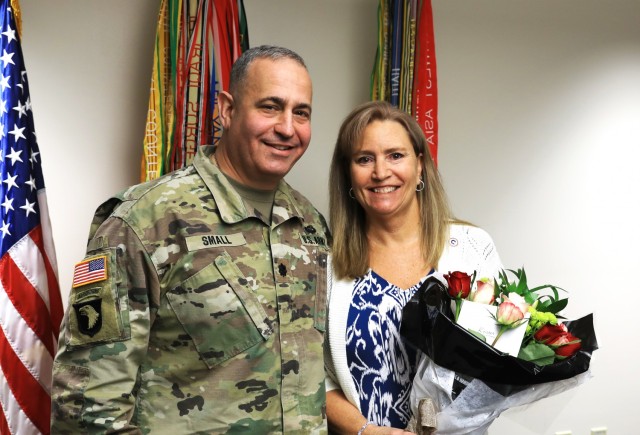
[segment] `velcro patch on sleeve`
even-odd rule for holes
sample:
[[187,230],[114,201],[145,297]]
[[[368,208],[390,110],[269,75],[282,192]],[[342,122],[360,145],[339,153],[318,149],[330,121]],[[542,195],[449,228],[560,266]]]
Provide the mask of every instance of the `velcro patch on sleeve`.
[[108,276],[107,271],[107,256],[104,255],[88,258],[76,264],[74,268],[74,273],[72,285],[73,288],[106,280]]
[[[76,265],[73,282],[73,288],[70,294],[69,306],[67,346],[83,346],[121,340],[123,328],[117,291],[115,261],[115,251],[104,254],[91,256]],[[108,268],[111,273],[106,273]]]

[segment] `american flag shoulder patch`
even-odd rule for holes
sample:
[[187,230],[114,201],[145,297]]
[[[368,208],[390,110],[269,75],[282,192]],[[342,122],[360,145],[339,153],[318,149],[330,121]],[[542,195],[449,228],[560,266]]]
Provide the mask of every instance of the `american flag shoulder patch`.
[[88,284],[102,281],[107,279],[107,255],[100,255],[102,256],[90,257],[80,262],[75,265],[72,286],[74,288]]

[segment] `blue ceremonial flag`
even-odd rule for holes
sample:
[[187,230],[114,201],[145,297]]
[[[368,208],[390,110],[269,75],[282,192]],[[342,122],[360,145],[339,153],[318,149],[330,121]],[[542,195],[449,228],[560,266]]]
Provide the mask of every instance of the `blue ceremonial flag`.
[[57,277],[57,267],[46,200],[40,154],[35,135],[32,108],[16,17],[20,15],[18,1],[0,0],[0,319],[0,434],[49,434],[52,369],[63,312]]
[[404,7],[404,0],[393,0],[391,49],[390,68],[389,72],[390,76],[390,91],[389,102],[394,106],[398,107],[400,99],[400,81],[402,62],[402,56],[403,44],[402,39],[403,35]]

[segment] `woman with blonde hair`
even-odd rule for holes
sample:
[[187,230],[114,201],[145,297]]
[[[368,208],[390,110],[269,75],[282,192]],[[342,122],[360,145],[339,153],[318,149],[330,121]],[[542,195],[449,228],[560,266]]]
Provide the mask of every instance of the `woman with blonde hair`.
[[330,179],[330,223],[333,236],[332,258],[333,280],[328,311],[328,323],[325,349],[328,423],[332,432],[358,435],[403,433],[411,415],[409,395],[418,356],[416,350],[405,344],[399,332],[403,307],[428,276],[437,271],[477,271],[480,276],[495,276],[502,266],[490,236],[482,229],[454,220],[439,174],[429,153],[425,136],[415,120],[409,115],[385,102],[376,101],[359,105],[344,120],[339,132],[331,164]]

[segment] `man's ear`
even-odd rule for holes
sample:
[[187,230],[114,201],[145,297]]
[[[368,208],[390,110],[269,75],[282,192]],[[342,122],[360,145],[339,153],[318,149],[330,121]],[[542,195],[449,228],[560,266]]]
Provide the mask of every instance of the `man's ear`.
[[229,93],[225,91],[221,91],[218,95],[218,99],[219,113],[220,121],[224,129],[228,129],[230,124],[233,113],[234,105],[234,101],[233,96]]

